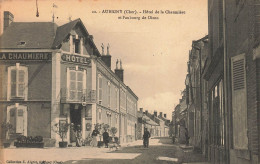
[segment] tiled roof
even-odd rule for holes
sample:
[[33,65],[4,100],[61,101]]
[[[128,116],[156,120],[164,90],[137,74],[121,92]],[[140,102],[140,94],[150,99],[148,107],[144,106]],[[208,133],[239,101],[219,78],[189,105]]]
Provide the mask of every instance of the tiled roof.
[[70,32],[80,20],[81,19],[77,19],[75,20],[70,22],[58,27],[56,32],[56,36],[52,47],[55,48],[59,46],[68,35]]
[[[14,22],[10,24],[10,25],[4,32],[2,36],[0,36],[0,48],[5,49],[13,48],[14,49],[24,48],[41,49],[48,49],[52,47],[53,42],[57,25],[51,22]],[[25,44],[21,44],[22,41]]]
[[159,124],[158,124],[149,117],[145,115],[143,115],[143,119],[147,125],[148,124],[154,126],[159,126]]

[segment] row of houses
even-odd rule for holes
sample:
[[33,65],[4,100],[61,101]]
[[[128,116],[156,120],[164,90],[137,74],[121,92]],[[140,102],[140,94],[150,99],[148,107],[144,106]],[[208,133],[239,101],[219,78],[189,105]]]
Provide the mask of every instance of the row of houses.
[[259,17],[260,5],[259,1],[250,0],[246,1],[238,0],[234,1],[220,0],[208,0],[208,21],[209,35],[192,42],[192,47],[189,54],[189,60],[187,66],[187,76],[185,82],[186,87],[183,92],[181,101],[175,108],[173,112],[172,118],[175,129],[175,135],[180,138],[180,142],[184,142],[183,129],[187,128],[190,139],[190,144],[194,146],[194,149],[204,154],[211,163],[224,163],[251,164],[260,162],[259,150],[260,144],[260,102],[260,21]]
[[[14,126],[13,135],[36,136],[43,136],[45,142],[45,146],[54,146],[55,141],[60,141],[59,137],[51,128],[56,124],[65,122],[80,126],[82,131],[82,137],[87,138],[97,124],[107,124],[111,127],[115,127],[119,130],[116,135],[119,137],[121,143],[130,142],[136,139],[137,121],[138,97],[131,88],[124,83],[124,71],[121,60],[117,60],[114,72],[111,66],[111,57],[108,44],[106,55],[104,45],[102,45],[102,53],[99,52],[93,40],[93,36],[89,34],[81,19],[77,19],[60,26],[53,22],[14,22],[14,15],[8,11],[4,11],[4,31],[0,38],[0,85],[1,89],[0,98],[0,114],[2,122],[9,122]],[[66,140],[70,143],[75,142],[75,137],[70,136],[69,129]]]
[[143,138],[144,128],[148,128],[147,129],[150,133],[151,137],[169,137],[169,132],[170,120],[167,119],[167,115],[161,112],[158,114],[155,110],[153,114],[148,112],[148,110],[143,111],[143,108],[139,108],[141,109],[137,112],[138,121],[137,126],[137,139],[141,139]]

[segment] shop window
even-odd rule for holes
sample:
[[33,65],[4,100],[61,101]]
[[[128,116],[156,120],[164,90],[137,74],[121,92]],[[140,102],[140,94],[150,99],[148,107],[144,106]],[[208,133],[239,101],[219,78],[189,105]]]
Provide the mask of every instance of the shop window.
[[27,94],[27,88],[26,88],[28,84],[28,68],[24,66],[20,66],[20,64],[18,63],[16,63],[16,66],[12,66],[8,67],[8,84],[10,84],[9,88],[8,89],[8,94],[11,96],[9,96],[11,99],[16,98],[25,98],[25,97]]

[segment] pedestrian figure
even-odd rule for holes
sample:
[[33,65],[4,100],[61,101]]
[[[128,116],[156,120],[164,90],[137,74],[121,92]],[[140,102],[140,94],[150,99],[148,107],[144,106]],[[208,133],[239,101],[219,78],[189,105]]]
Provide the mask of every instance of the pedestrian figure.
[[109,135],[107,131],[107,129],[105,129],[105,132],[103,134],[103,140],[105,144],[105,147],[108,148],[109,139]]
[[143,143],[144,147],[148,148],[149,144],[150,133],[149,132],[146,127],[144,130],[143,141]]
[[190,145],[189,144],[189,138],[190,138],[188,134],[188,130],[189,129],[185,128],[185,132],[186,146]]
[[81,126],[79,125],[77,125],[76,132],[76,145],[77,147],[81,147],[82,145],[82,139]]
[[92,133],[92,147],[97,147],[97,136],[99,133],[98,129],[96,126]]

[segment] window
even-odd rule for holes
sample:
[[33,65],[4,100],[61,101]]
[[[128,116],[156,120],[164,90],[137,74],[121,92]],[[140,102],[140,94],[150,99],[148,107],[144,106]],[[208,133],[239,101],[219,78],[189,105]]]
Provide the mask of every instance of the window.
[[98,114],[99,120],[103,119],[102,118],[102,113],[100,108]]
[[74,53],[80,53],[80,40],[78,39],[74,39]]
[[14,104],[16,105],[7,106],[7,119],[6,121],[11,123],[13,126],[13,131],[11,132],[18,133],[19,133],[26,136],[27,134],[27,106],[19,105],[19,103]]
[[25,98],[25,97],[27,94],[28,76],[28,68],[24,66],[20,66],[20,64],[18,63],[16,63],[16,66],[12,66],[8,67],[8,83],[11,84],[9,88],[8,89],[9,98]]
[[115,107],[116,111],[118,108],[118,90],[119,89],[115,88],[115,100],[116,98],[115,103],[116,104]]
[[102,77],[103,76],[99,75],[98,80],[98,96],[99,104],[102,104]]
[[69,93],[68,99],[74,101],[81,101],[82,98],[84,93],[85,86],[86,70],[78,70],[76,66],[76,70],[75,68],[70,68],[68,72],[68,80],[69,78],[68,85],[68,95]]
[[211,91],[211,114],[212,112],[211,119],[211,143],[215,145],[222,146],[224,146],[225,142],[224,137],[224,105],[223,85],[223,80],[220,80]]
[[107,92],[108,96],[108,107],[111,107],[111,85],[109,81],[108,83],[108,92],[107,90],[108,94]]

